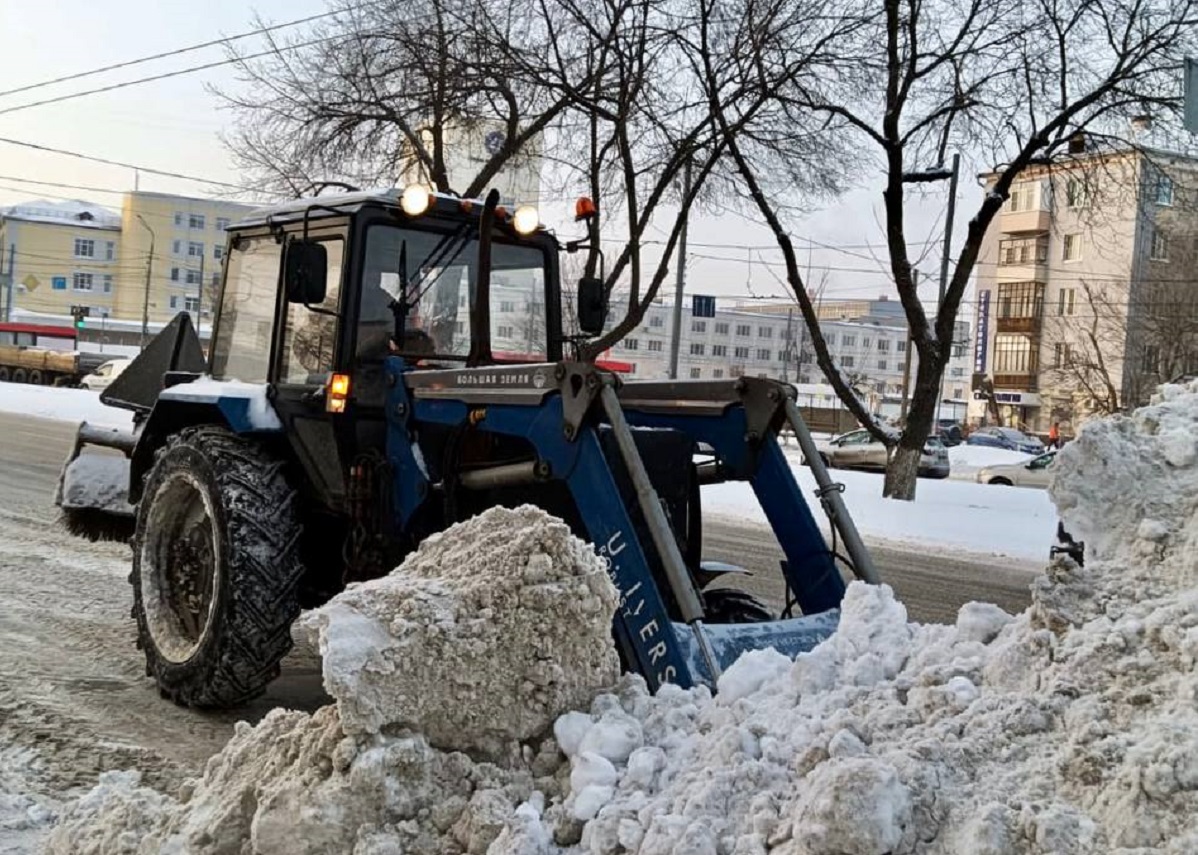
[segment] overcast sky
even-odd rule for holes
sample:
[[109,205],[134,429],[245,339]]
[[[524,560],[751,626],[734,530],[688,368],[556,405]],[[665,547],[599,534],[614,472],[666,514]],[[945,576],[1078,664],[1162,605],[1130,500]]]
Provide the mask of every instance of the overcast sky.
[[[213,48],[0,98],[0,136],[232,183],[240,181],[218,136],[228,118],[203,84],[233,82],[229,69],[215,69],[4,114],[4,108],[223,59],[222,48]],[[102,4],[77,0],[0,2],[0,32],[5,34],[0,59],[0,91],[251,30],[254,10],[271,22],[288,21],[327,10],[323,0],[209,0],[202,2],[111,0]],[[895,293],[884,270],[881,227],[881,175],[864,174],[859,189],[795,224],[794,235],[806,261],[806,239],[837,248],[815,247],[810,256],[813,283],[826,282],[825,296],[868,297]],[[739,215],[692,219],[687,292],[738,296],[782,294],[780,257],[768,232]],[[19,178],[120,190],[133,189],[133,171],[0,144],[0,205],[63,196],[119,205],[118,195],[18,183]],[[921,297],[935,300],[946,181],[911,211],[908,232],[913,242],[934,242],[920,267],[924,275]],[[958,195],[957,241],[980,198],[973,166],[964,169]],[[204,196],[211,186],[141,174],[142,189]],[[239,44],[250,50],[256,41],[247,39]]]

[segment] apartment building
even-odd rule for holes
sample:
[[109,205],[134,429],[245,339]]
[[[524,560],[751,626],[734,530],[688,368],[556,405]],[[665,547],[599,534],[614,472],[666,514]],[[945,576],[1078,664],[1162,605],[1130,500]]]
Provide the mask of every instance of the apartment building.
[[147,262],[149,275],[148,315],[150,320],[168,320],[184,309],[203,324],[211,322],[216,291],[220,283],[227,227],[252,210],[251,206],[216,200],[136,191],[125,194],[121,210],[121,249],[123,257],[135,268],[124,280],[127,286],[118,289],[114,305],[114,316],[121,318],[141,318],[146,297]]
[[[1044,432],[1055,420],[1073,431],[1089,416],[1124,410],[1145,402],[1157,384],[1198,368],[1198,292],[1194,268],[1198,220],[1198,161],[1159,151],[1095,152],[1078,140],[1069,163],[1032,169],[1017,182],[981,246],[976,283],[974,374],[990,381],[1002,422]],[[985,403],[972,403],[972,415],[985,418]]]
[[[713,318],[695,317],[689,306],[683,306],[678,375],[680,379],[718,379],[742,376],[761,376],[801,383],[819,383],[823,380],[807,330],[793,306],[774,305],[717,309]],[[821,322],[821,332],[834,361],[851,384],[864,396],[880,401],[901,396],[908,347],[905,317],[899,322],[831,320]],[[633,377],[663,378],[668,376],[673,307],[664,303],[651,306],[639,328],[613,347],[612,356],[632,364]],[[958,338],[945,380],[945,398],[964,401],[968,393],[969,375],[968,322],[958,323]],[[911,377],[915,375],[919,357],[912,352]]]
[[[837,299],[825,300],[808,291],[814,307],[816,316],[819,320],[872,321],[891,326],[906,326],[905,313],[900,302],[883,295],[873,299]],[[779,314],[784,315],[794,308],[793,303],[748,304],[738,308],[742,311],[759,314]]]
[[198,319],[203,301],[202,321],[210,320],[213,294],[220,281],[226,228],[251,208],[235,203],[165,194],[134,191],[122,196],[119,212],[92,202],[40,200],[0,209],[0,245],[4,253],[0,268],[0,292],[4,297],[4,317],[19,311],[66,317],[73,305],[87,306],[93,317],[141,321],[144,309],[150,322],[163,322],[185,309]]
[[0,210],[0,298],[3,302],[3,318],[8,319],[17,307],[44,314],[69,315],[71,305],[89,304],[98,315],[111,314],[117,288],[128,269],[120,244],[121,222],[119,214],[105,207],[84,201],[62,201],[36,200]]

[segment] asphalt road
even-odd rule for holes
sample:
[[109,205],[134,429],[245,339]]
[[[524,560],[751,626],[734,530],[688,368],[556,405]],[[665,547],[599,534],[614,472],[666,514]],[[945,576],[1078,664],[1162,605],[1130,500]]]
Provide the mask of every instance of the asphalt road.
[[[144,659],[134,647],[134,626],[130,618],[129,547],[123,544],[94,544],[71,537],[58,527],[51,494],[75,432],[71,424],[0,413],[0,751],[31,751],[40,758],[35,768],[45,792],[63,795],[94,782],[97,771],[110,768],[138,768],[149,783],[165,785],[199,769],[203,761],[222,746],[238,719],[255,721],[276,705],[309,710],[328,702],[320,685],[317,657],[302,640],[284,663],[283,674],[251,707],[224,714],[207,714],[179,708],[160,698],[144,675]],[[894,587],[915,621],[951,621],[962,602],[987,599],[1015,612],[1029,604],[1028,586],[1037,567],[1014,566],[1009,560],[927,554],[875,545],[872,552],[884,580]],[[706,557],[741,565],[755,572],[743,585],[778,604],[783,594],[777,562],[781,555],[768,529],[711,519],[705,529]]]

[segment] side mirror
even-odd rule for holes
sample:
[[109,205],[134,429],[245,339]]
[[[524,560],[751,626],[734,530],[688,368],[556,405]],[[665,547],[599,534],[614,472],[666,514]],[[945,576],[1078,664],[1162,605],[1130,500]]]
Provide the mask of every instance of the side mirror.
[[324,301],[327,291],[327,252],[322,242],[303,240],[293,240],[287,244],[285,263],[285,288],[288,302],[309,305],[319,305]]
[[593,277],[583,277],[579,279],[576,305],[580,331],[589,336],[597,336],[602,333],[607,317],[608,305],[603,280]]

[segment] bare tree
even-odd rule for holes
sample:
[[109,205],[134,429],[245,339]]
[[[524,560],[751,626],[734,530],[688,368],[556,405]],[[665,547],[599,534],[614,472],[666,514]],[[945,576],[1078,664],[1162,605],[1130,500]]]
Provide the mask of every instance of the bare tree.
[[[913,499],[921,450],[932,424],[944,369],[951,354],[953,327],[985,235],[1020,174],[1031,165],[1069,156],[1069,142],[1079,133],[1098,131],[1119,139],[1123,121],[1146,112],[1171,113],[1180,107],[1180,67],[1195,44],[1197,0],[1032,0],[862,0],[840,11],[858,23],[842,34],[834,50],[855,62],[838,64],[823,77],[778,81],[771,76],[778,47],[765,42],[755,54],[763,87],[775,87],[778,110],[764,117],[806,127],[814,114],[848,137],[881,169],[889,269],[904,309],[919,360],[907,425],[886,472],[885,495]],[[989,191],[969,210],[965,241],[952,260],[944,298],[930,318],[914,282],[906,219],[910,188],[942,172],[951,148],[994,164],[997,176]],[[759,145],[765,134],[752,128],[727,143],[756,206],[774,233],[786,261],[788,280],[801,305],[820,365],[848,407],[880,439],[883,434],[837,379],[806,293],[784,217],[772,191],[777,164],[786,160],[791,143],[784,136]]]

